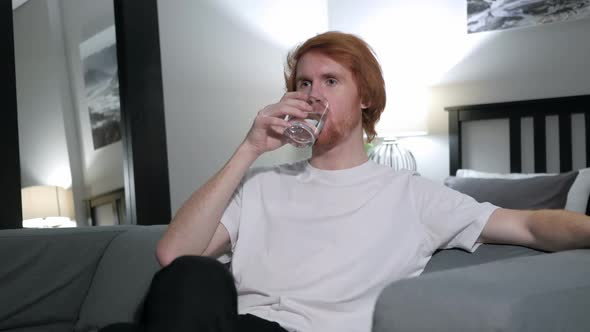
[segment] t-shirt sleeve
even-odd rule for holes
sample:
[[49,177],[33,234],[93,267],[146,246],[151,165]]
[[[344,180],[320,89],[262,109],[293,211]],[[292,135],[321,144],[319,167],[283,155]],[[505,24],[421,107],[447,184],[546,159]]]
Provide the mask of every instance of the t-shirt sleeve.
[[232,252],[234,250],[238,235],[239,224],[240,220],[241,212],[241,206],[243,186],[243,182],[241,182],[237,189],[234,192],[222,216],[220,221],[227,230],[230,236],[231,248]]
[[491,215],[498,207],[489,203],[480,203],[471,197],[447,187],[416,175],[410,178],[410,186],[415,206],[421,222],[426,232],[426,237],[430,243],[432,249],[460,248],[473,253],[480,244],[476,242]]

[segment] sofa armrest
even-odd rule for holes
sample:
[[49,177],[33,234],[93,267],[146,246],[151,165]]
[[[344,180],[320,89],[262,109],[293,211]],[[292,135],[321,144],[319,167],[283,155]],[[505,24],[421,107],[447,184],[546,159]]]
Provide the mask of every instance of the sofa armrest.
[[390,331],[576,331],[588,331],[590,327],[590,316],[587,308],[590,308],[590,250],[573,250],[558,253],[516,258],[479,265],[431,273],[418,277],[395,282],[384,289],[377,302],[373,319],[373,331],[379,332]]
[[469,266],[489,263],[491,262],[525,256],[531,256],[545,253],[545,252],[521,246],[498,244],[481,244],[479,248],[473,253],[468,252],[461,249],[455,248],[439,250],[434,254],[424,269],[423,274],[456,268],[461,268]]

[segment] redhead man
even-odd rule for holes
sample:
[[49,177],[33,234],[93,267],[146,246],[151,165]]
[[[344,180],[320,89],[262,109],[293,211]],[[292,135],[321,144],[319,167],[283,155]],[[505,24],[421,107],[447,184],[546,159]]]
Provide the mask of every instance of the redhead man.
[[[363,144],[363,131],[371,140],[376,135],[375,126],[385,106],[385,88],[380,67],[370,47],[357,36],[338,32],[327,32],[311,38],[290,53],[285,74],[287,91],[280,101],[259,111],[248,134],[225,166],[187,200],[177,213],[157,247],[157,256],[163,268],[154,278],[146,303],[141,324],[134,327],[146,331],[232,331],[369,332],[375,300],[382,289],[392,281],[420,275],[436,249],[456,247],[473,252],[479,243],[508,243],[552,250],[586,247],[590,245],[590,223],[587,216],[565,211],[523,211],[502,209],[488,203],[479,203],[469,197],[405,171],[396,171],[368,160]],[[284,116],[304,117],[309,108],[303,89],[327,99],[331,107],[324,128],[313,146],[311,159],[273,167],[251,168],[253,162],[264,153],[278,149],[285,144],[282,133],[288,125]],[[231,255],[231,272],[215,259]]]

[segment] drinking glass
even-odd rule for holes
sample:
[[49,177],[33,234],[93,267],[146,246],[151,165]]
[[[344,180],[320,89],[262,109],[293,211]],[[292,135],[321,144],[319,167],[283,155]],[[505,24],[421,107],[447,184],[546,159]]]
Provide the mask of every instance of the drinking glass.
[[321,132],[325,122],[329,109],[329,105],[326,99],[322,97],[316,97],[310,95],[306,102],[312,106],[312,110],[307,112],[307,118],[299,118],[288,115],[286,116],[285,120],[291,123],[290,127],[286,128],[283,134],[286,138],[287,142],[296,147],[301,148],[312,146]]

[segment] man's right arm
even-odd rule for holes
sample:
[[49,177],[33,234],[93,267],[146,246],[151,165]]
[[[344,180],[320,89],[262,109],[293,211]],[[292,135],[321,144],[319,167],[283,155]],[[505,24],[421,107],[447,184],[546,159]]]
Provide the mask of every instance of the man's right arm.
[[305,111],[309,111],[310,106],[305,102],[306,95],[295,92],[289,92],[283,97],[280,102],[269,106],[259,112],[246,138],[230,159],[216,175],[190,196],[174,217],[163,237],[158,244],[156,253],[158,260],[162,266],[166,266],[178,257],[185,255],[217,255],[229,246],[229,235],[225,227],[219,222],[235,190],[246,173],[255,160],[263,153],[277,149],[283,145],[282,132],[290,124],[283,119],[286,114],[301,118],[306,116]]
[[[176,258],[185,255],[204,255],[206,250],[211,254],[219,251],[222,247],[227,245],[225,238],[229,239],[227,232],[220,222],[225,209],[233,193],[238,186],[242,178],[258,156],[244,145],[241,145],[232,157],[220,171],[198,190],[194,192],[178,211],[157,247],[157,258],[162,266],[166,266]],[[208,248],[210,242],[216,244],[219,248]],[[218,235],[216,239],[212,239],[214,235]]]

